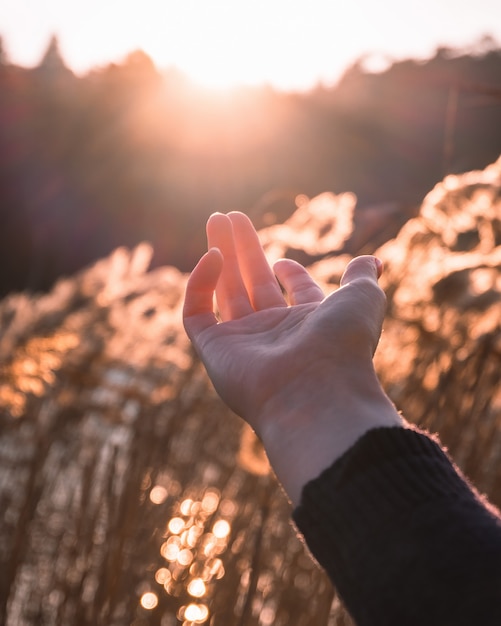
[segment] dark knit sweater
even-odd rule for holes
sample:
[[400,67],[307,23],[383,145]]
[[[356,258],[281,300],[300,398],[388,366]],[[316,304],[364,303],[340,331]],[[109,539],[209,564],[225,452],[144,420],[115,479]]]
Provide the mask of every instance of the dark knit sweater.
[[304,488],[301,503],[294,512],[294,519],[315,558],[326,570],[358,626],[501,626],[501,520],[497,511],[484,502],[453,464],[438,443],[428,436],[415,430],[398,428],[380,428],[368,432],[342,457]]

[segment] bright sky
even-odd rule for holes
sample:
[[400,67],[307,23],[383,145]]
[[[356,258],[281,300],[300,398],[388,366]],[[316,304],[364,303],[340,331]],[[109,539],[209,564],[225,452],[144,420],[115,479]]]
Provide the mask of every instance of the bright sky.
[[52,33],[58,36],[62,53],[68,65],[79,74],[92,67],[120,61],[130,51],[140,48],[151,56],[159,68],[177,67],[202,84],[214,86],[268,82],[281,89],[304,89],[320,81],[327,83],[335,81],[346,67],[362,54],[371,52],[397,58],[408,57],[427,58],[433,54],[437,46],[470,47],[486,34],[492,35],[501,47],[501,0],[183,0],[0,0],[0,34],[11,62],[27,66],[37,65]]

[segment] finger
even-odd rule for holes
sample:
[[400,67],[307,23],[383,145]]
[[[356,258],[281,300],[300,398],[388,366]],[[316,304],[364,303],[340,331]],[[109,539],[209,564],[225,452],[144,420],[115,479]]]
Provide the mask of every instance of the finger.
[[[380,334],[386,307],[386,296],[378,284],[378,279],[382,271],[382,262],[373,256],[365,255],[352,259],[348,265],[341,279],[341,289],[335,293],[339,294],[346,289],[345,294],[351,293],[351,298],[356,291],[358,304],[353,311],[354,315],[366,314],[365,326],[370,332],[372,340],[371,349],[374,354]],[[355,292],[351,289],[355,288]]]
[[341,286],[343,286],[358,279],[371,279],[376,285],[378,279],[382,272],[383,267],[381,261],[375,257],[368,255],[362,255],[351,260],[347,266],[340,281]]
[[275,263],[273,269],[278,279],[288,293],[291,304],[302,304],[320,302],[324,299],[324,294],[322,290],[309,274],[305,268],[297,262],[290,259],[281,259]]
[[232,224],[235,236],[235,245],[242,277],[252,304],[255,310],[260,310],[272,307],[284,307],[286,303],[277,280],[268,263],[257,234],[251,221],[247,216],[239,212],[232,212],[228,214]]
[[213,311],[213,296],[223,265],[223,258],[221,252],[215,248],[211,248],[200,260],[188,279],[183,310],[183,322],[188,335],[194,342],[200,332],[217,324],[217,319]]
[[216,288],[216,295],[220,316],[223,321],[240,318],[254,312],[251,304],[242,278],[235,248],[235,244],[232,224],[228,216],[218,213],[211,216],[207,224],[207,234],[209,248],[216,247],[220,249],[224,259],[222,270]]

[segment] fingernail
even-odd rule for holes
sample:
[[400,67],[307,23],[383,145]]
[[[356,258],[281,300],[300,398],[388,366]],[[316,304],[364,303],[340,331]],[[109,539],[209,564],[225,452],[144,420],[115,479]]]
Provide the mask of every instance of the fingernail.
[[384,267],[383,261],[380,259],[376,257],[374,257],[377,273],[378,278],[382,275]]

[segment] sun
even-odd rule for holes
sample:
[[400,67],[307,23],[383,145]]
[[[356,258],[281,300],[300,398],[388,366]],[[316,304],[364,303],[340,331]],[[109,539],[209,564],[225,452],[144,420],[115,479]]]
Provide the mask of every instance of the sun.
[[256,85],[266,81],[264,67],[266,62],[265,51],[250,60],[245,52],[233,45],[229,37],[219,36],[213,40],[203,41],[202,37],[198,38],[200,48],[186,48],[176,61],[179,68],[190,77],[190,79],[200,86],[215,89],[225,89],[240,85]]
[[201,86],[213,88],[226,88],[244,85],[253,86],[268,83],[280,89],[302,88],[315,82],[314,70],[315,64],[312,54],[325,57],[318,48],[325,45],[326,38],[318,36],[318,45],[304,45],[306,34],[322,28],[322,23],[308,7],[291,10],[290,2],[283,0],[240,0],[184,0],[180,2],[161,0],[143,0],[141,12],[135,15],[127,9],[127,2],[123,7],[121,16],[109,37],[124,40],[127,33],[133,34],[135,45],[149,54],[159,68],[176,67]]
[[268,42],[267,28],[259,14],[248,10],[242,12],[242,3],[216,2],[182,3],[183,7],[178,7],[177,28],[165,29],[160,26],[150,29],[149,36],[144,42],[144,47],[158,65],[174,64],[200,86],[213,88],[226,88],[238,85],[256,85],[272,79],[270,59],[274,58]]
[[[129,14],[131,32],[135,33],[138,46],[150,55],[159,67],[175,66],[201,87],[223,88],[269,84],[279,89],[288,90],[312,88],[323,77],[340,75],[357,47],[361,47],[370,32],[369,26],[361,23],[355,30],[339,25],[341,15],[335,4],[322,0],[313,0],[309,3],[291,5],[290,0],[184,0],[180,2],[168,2],[164,0],[142,0],[150,6],[150,11],[142,11],[141,16],[150,15],[155,17],[139,23]],[[343,9],[342,18],[351,24],[359,21],[356,11],[348,7]]]

